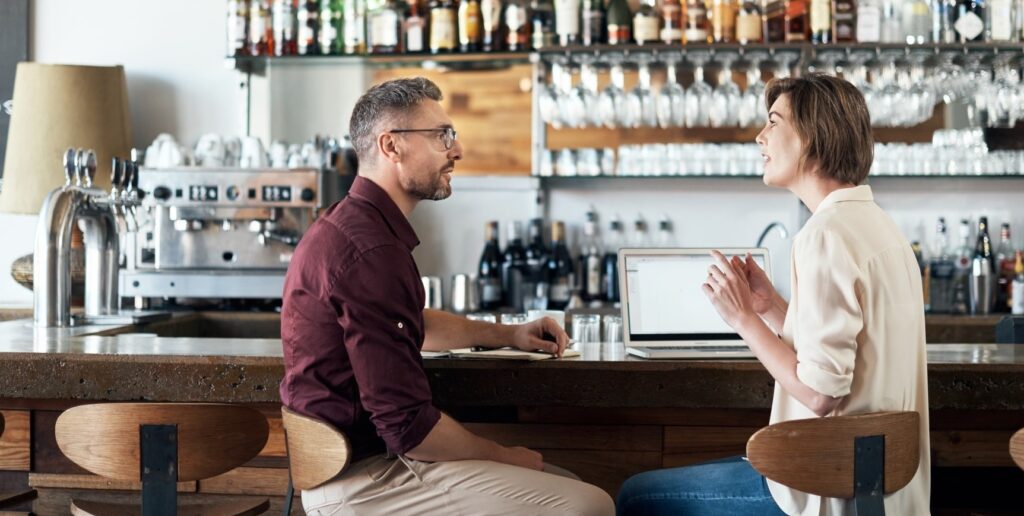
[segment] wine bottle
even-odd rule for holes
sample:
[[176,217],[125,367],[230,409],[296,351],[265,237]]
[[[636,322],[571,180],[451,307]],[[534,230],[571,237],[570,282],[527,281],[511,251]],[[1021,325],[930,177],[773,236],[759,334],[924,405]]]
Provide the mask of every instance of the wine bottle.
[[485,246],[479,262],[478,271],[478,295],[480,302],[480,307],[485,310],[496,310],[501,307],[503,301],[502,282],[502,256],[499,248],[498,237],[498,221],[489,221],[485,227]]

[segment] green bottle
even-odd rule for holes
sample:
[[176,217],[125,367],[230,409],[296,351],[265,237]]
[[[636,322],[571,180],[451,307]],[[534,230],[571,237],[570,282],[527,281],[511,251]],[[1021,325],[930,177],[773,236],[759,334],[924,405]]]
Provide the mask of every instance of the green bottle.
[[328,55],[338,55],[343,53],[344,49],[343,28],[344,30],[343,7],[343,0],[322,0],[319,22],[320,26],[318,33],[319,44],[321,54]]

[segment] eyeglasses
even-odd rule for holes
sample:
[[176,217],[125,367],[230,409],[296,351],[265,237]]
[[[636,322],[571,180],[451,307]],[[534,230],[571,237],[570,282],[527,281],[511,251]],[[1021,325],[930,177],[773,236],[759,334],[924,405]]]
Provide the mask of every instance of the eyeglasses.
[[388,132],[391,133],[404,133],[427,132],[441,132],[440,138],[443,144],[445,150],[450,150],[457,139],[457,133],[452,127],[446,127],[444,128],[416,129],[394,129]]

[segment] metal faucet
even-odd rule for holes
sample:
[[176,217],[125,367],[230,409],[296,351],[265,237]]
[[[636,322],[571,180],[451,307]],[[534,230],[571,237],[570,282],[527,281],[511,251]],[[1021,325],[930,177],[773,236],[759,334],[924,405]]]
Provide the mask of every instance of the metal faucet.
[[789,232],[782,222],[777,221],[773,221],[765,227],[757,240],[755,247],[763,247],[762,244],[773,228],[777,228],[779,235],[783,240],[789,237]]
[[71,299],[70,256],[72,225],[77,223],[84,234],[86,274],[85,283],[85,315],[87,319],[118,314],[120,304],[118,284],[120,253],[120,225],[126,225],[122,216],[121,199],[116,194],[118,178],[124,187],[125,174],[116,167],[113,173],[114,190],[109,193],[91,186],[96,170],[96,157],[93,151],[68,149],[64,156],[65,184],[50,192],[43,203],[35,241],[34,262],[34,309],[35,325],[41,327],[66,327],[72,325],[70,310]]

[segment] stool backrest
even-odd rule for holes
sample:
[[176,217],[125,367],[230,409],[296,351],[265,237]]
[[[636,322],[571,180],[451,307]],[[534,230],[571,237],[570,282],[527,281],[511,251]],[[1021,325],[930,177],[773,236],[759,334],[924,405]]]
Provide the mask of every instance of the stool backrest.
[[265,416],[256,410],[245,406],[222,404],[152,403],[107,403],[78,406],[63,412],[56,421],[55,434],[58,446],[69,459],[90,472],[108,478],[140,482],[140,425],[177,425],[178,468],[177,477],[178,482],[206,479],[221,474],[241,465],[258,455],[265,445],[269,434],[269,426]]
[[1011,457],[1016,464],[1021,468],[1024,469],[1024,429],[1021,429],[1014,434],[1011,438],[1009,448]]
[[919,465],[920,416],[916,411],[901,412],[883,412],[860,415],[817,418],[781,422],[761,429],[747,441],[747,455],[751,465],[765,477],[800,491],[827,497],[854,498],[854,446],[856,437],[884,435],[884,492],[888,494],[901,489],[913,478]]
[[289,460],[291,479],[296,488],[304,490],[315,488],[340,474],[350,463],[352,452],[350,442],[344,434],[331,425],[318,419],[300,414],[282,406],[282,417]]

